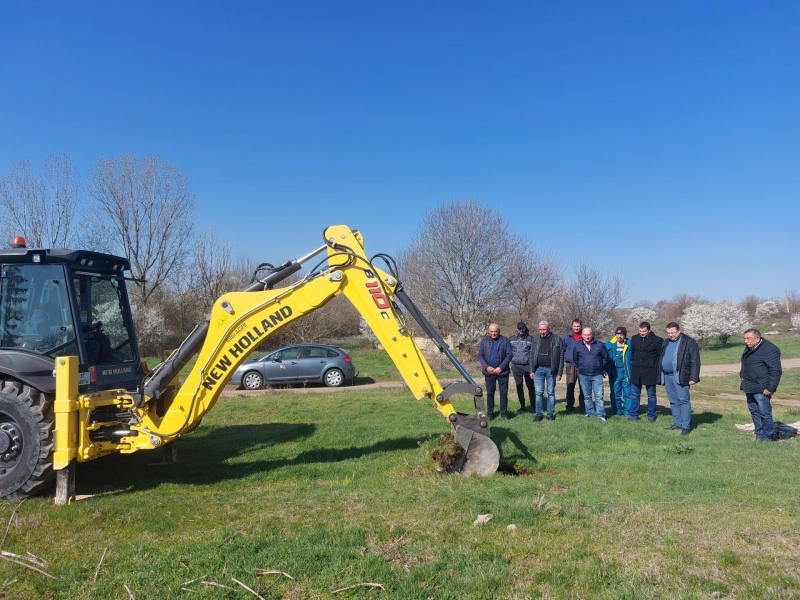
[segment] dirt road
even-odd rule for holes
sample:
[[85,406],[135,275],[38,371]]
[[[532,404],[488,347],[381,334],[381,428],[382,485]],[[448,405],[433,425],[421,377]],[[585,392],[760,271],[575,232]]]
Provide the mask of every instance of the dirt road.
[[[357,379],[355,385],[336,388],[330,388],[323,385],[296,386],[280,386],[263,390],[238,390],[228,385],[223,392],[223,396],[233,396],[240,395],[244,396],[259,395],[266,393],[279,393],[289,389],[294,393],[301,393],[340,392],[358,390],[373,390],[383,388],[400,388],[405,387],[405,383],[399,380],[375,382],[366,378],[362,379]],[[701,366],[701,378],[738,373],[740,368],[739,363],[707,365]],[[795,369],[800,368],[800,358],[782,360],[783,369]],[[720,394],[719,397],[739,400],[740,396],[732,394]],[[791,400],[781,401],[775,399],[776,404],[784,402],[794,405],[800,405],[800,401]],[[745,399],[743,394],[740,399]]]
[[[706,365],[701,365],[700,376],[715,376],[735,373],[739,373],[740,367],[740,363]],[[783,370],[800,368],[800,358],[794,358],[792,359],[785,359],[781,361]]]

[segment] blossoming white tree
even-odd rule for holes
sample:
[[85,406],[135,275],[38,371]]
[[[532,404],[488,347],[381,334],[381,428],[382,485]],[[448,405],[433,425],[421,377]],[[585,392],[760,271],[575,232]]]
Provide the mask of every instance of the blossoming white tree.
[[778,314],[780,309],[776,301],[772,300],[768,300],[757,305],[755,312],[755,321],[760,322],[771,316]]
[[694,337],[702,349],[706,348],[709,340],[718,335],[719,332],[718,327],[719,322],[717,309],[712,304],[694,304],[685,309],[681,322],[681,327],[687,334]]
[[628,317],[629,322],[638,326],[638,324],[644,321],[652,323],[657,317],[656,311],[652,308],[642,306],[631,308]]
[[742,333],[750,326],[746,312],[741,306],[728,301],[723,301],[716,304],[695,304],[687,308],[682,318],[682,328],[690,335],[696,338],[701,347],[705,349],[712,338],[717,337],[725,347],[731,336]]
[[737,335],[742,333],[751,326],[746,311],[741,305],[728,301],[722,301],[714,305],[718,313],[718,337],[723,346],[727,346],[729,340],[732,335]]

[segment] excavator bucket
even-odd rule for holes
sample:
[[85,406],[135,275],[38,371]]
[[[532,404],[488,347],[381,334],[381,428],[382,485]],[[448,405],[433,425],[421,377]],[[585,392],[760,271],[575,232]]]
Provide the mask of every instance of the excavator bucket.
[[453,425],[453,432],[456,442],[465,450],[450,469],[450,473],[459,473],[465,476],[476,474],[482,476],[494,474],[498,470],[500,457],[498,447],[490,438],[485,418],[478,415],[458,415],[458,420]]

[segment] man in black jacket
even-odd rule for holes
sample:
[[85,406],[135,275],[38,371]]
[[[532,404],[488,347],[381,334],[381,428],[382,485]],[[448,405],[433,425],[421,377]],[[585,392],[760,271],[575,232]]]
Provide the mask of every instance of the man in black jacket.
[[667,430],[681,430],[682,435],[689,435],[691,428],[691,417],[690,386],[694,385],[699,382],[700,364],[699,348],[695,340],[681,332],[677,322],[669,322],[666,327],[667,339],[663,341],[660,359],[660,383],[665,385],[673,416],[673,425]]
[[649,322],[643,320],[638,327],[638,335],[631,338],[632,367],[630,380],[631,394],[631,400],[628,418],[637,421],[638,417],[642,387],[646,388],[648,404],[647,417],[650,422],[654,422],[657,416],[656,411],[657,406],[656,385],[658,383],[659,365],[658,365],[663,343],[663,339],[653,333]]
[[780,354],[779,348],[769,341],[762,338],[759,330],[750,328],[744,334],[744,340],[746,348],[742,354],[740,376],[742,381],[740,389],[746,393],[747,405],[752,417],[757,441],[777,441],[777,430],[772,417],[771,398],[778,386],[782,373]]
[[559,336],[552,334],[548,321],[541,321],[538,326],[539,335],[534,337],[531,343],[529,365],[530,373],[534,375],[536,392],[535,401],[535,422],[543,420],[544,401],[543,397],[546,390],[547,395],[546,414],[548,420],[555,420],[555,388],[556,382],[561,380],[564,366],[564,352],[562,340]]

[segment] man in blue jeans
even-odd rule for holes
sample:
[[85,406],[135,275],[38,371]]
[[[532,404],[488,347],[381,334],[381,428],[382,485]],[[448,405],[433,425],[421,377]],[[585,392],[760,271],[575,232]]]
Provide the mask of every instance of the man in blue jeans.
[[547,321],[541,321],[538,325],[539,335],[533,337],[530,348],[529,361],[530,372],[534,375],[536,392],[535,401],[535,421],[540,422],[543,418],[543,397],[546,385],[547,393],[547,420],[555,420],[555,387],[556,381],[560,381],[563,373],[564,363],[564,352],[562,339],[558,335],[553,335]]
[[669,322],[666,327],[667,339],[663,341],[660,359],[660,382],[665,386],[673,417],[673,425],[665,429],[672,430],[680,430],[682,435],[689,435],[691,430],[691,413],[690,388],[700,381],[700,358],[698,345],[694,339],[680,331],[680,326],[675,322]]
[[779,348],[768,340],[762,338],[759,330],[750,328],[744,334],[744,340],[746,347],[742,355],[740,376],[741,380],[740,389],[746,393],[747,405],[752,417],[757,441],[774,441],[778,439],[777,430],[772,415],[771,398],[777,389],[782,373],[780,354]]
[[582,340],[573,347],[573,362],[578,370],[578,375],[581,388],[585,395],[586,417],[592,417],[596,416],[602,422],[606,422],[603,394],[603,378],[607,376],[608,353],[605,345],[594,338],[593,330],[587,327],[582,330]]

